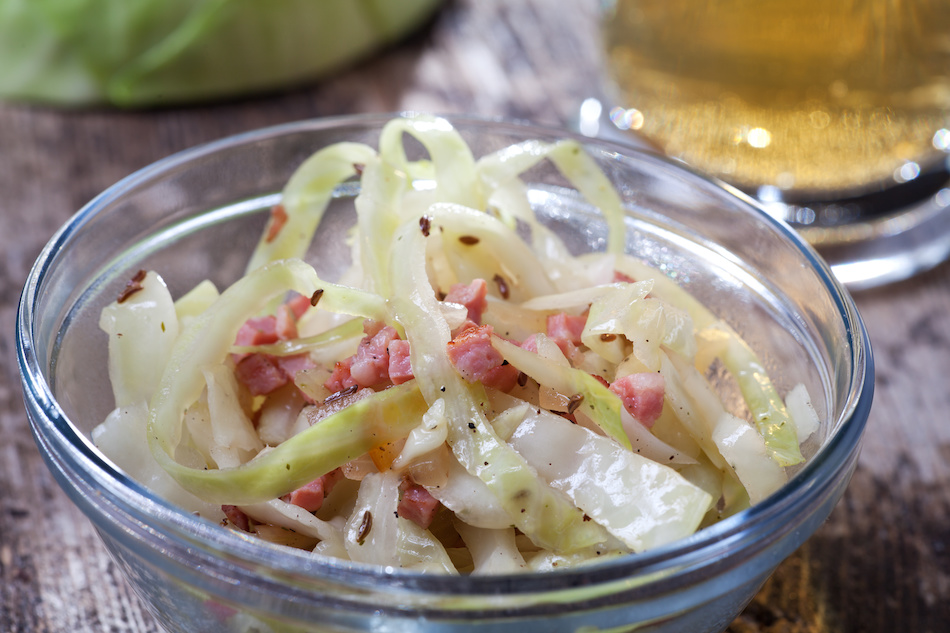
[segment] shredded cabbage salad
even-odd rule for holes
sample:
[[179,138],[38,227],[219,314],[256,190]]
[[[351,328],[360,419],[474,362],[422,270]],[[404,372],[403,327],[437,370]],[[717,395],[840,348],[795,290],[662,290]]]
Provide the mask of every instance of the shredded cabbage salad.
[[[786,467],[803,461],[800,445],[819,422],[801,384],[781,398],[753,350],[734,331],[673,281],[624,252],[625,228],[620,198],[592,159],[575,141],[526,141],[478,158],[445,119],[420,115],[394,119],[382,129],[377,147],[344,142],[316,151],[289,180],[249,261],[245,276],[221,292],[208,280],[175,301],[157,272],[139,272],[117,300],[102,310],[100,326],[108,334],[109,370],[117,408],[92,432],[95,443],[115,463],[174,504],[267,541],[363,563],[452,574],[545,570],[645,550],[683,538],[770,495],[786,481]],[[533,213],[521,174],[543,160],[551,162],[588,202],[601,210],[609,230],[606,252],[576,256]],[[303,259],[336,187],[358,177],[357,223],[351,233],[352,267],[335,283],[325,280]],[[733,377],[748,411],[729,412],[707,377],[716,364]],[[429,159],[409,161],[402,144],[408,134],[425,146]]]

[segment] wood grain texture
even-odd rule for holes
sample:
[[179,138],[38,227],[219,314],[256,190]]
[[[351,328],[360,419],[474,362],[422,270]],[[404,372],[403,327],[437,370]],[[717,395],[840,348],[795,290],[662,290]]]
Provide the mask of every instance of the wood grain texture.
[[[68,111],[21,104],[0,104],[0,404],[0,631],[12,633],[156,632],[161,630],[143,609],[100,544],[91,525],[67,500],[43,463],[29,433],[21,399],[12,336],[17,298],[31,263],[57,227],[98,192],[134,170],[178,150],[238,132],[299,119],[347,113],[412,109],[522,118],[548,124],[566,124],[582,99],[597,91],[598,63],[596,1],[566,3],[553,0],[459,1],[447,3],[435,20],[417,35],[315,86],[223,103],[128,112],[99,109]],[[820,531],[784,564],[730,629],[734,633],[937,633],[950,629],[950,310],[950,267],[945,265],[912,281],[855,296],[869,330],[876,355],[877,377],[875,401],[858,470],[844,499]]]

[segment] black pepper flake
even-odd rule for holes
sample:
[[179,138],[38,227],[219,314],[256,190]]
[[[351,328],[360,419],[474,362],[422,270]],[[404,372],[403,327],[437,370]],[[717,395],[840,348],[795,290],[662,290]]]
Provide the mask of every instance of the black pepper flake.
[[612,333],[605,333],[600,335],[600,340],[604,342],[610,342],[616,340],[616,335]]
[[310,299],[310,303],[312,307],[315,307],[319,302],[325,290],[321,289],[315,290]]
[[506,366],[510,364],[508,360],[504,359],[502,363],[502,366]]
[[584,396],[583,394],[575,394],[569,399],[567,412],[572,415],[583,402]]
[[522,387],[523,387],[527,384],[528,378],[527,374],[523,372],[519,372],[517,379],[517,384]]
[[419,223],[422,234],[426,237],[428,237],[430,233],[431,225],[431,218],[425,215],[420,217]]
[[372,528],[372,514],[369,510],[363,512],[362,520],[357,533],[357,544],[363,545],[365,540]]
[[444,385],[440,387],[440,391],[444,393],[446,391],[446,387]]
[[333,402],[343,397],[354,394],[358,389],[358,385],[352,385],[330,395],[324,400],[324,404],[328,404]]
[[587,522],[591,521],[591,517],[590,517],[585,513],[583,516],[582,521]]
[[499,293],[503,299],[508,299],[510,295],[510,290],[508,285],[505,279],[499,274],[495,274],[493,279],[498,289]]
[[475,430],[476,428],[476,424],[472,422],[469,422],[468,424],[468,428],[472,429],[470,430]]
[[138,271],[131,279],[117,299],[117,303],[121,304],[136,293],[144,289],[143,283],[147,274],[147,273],[144,269]]
[[477,244],[481,241],[478,237],[470,235],[463,235],[458,238],[461,243],[465,245],[472,246]]

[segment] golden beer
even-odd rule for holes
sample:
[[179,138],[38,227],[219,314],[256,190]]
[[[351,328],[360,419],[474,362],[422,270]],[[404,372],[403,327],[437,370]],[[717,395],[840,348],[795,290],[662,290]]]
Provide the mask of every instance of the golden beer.
[[618,0],[604,19],[608,69],[616,87],[616,115],[622,127],[636,128],[668,153],[747,190],[770,184],[792,194],[818,200],[865,193],[911,179],[946,158],[950,132],[950,0]]

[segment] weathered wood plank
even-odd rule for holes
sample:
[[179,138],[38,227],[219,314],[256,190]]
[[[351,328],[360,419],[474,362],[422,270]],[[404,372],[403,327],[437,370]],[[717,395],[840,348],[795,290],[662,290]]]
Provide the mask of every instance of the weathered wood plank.
[[[44,465],[28,431],[20,397],[11,333],[19,289],[35,256],[57,226],[91,197],[128,173],[170,153],[237,132],[303,118],[357,112],[415,109],[523,118],[554,125],[570,121],[580,101],[597,90],[596,2],[565,3],[552,0],[450,1],[432,25],[405,42],[318,85],[275,94],[224,103],[133,112],[102,110],[61,111],[44,107],[0,104],[0,327],[8,334],[0,339],[0,505],[0,631],[70,633],[159,630],[134,597],[100,544],[89,522],[67,500]],[[864,450],[853,484],[825,527],[786,563],[731,628],[734,633],[873,633],[945,631],[950,624],[950,469],[950,267],[944,266],[908,283],[857,296],[877,353],[877,392]]]

